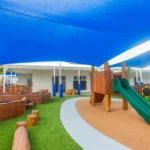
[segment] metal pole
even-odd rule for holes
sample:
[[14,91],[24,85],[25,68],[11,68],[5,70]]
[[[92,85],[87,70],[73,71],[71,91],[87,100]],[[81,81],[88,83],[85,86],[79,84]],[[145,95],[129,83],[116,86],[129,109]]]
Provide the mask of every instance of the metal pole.
[[12,72],[11,70],[11,75],[10,82],[10,86],[14,85],[13,84],[12,77]]
[[6,91],[5,87],[6,89],[6,72],[7,68],[3,67],[4,72],[3,77],[3,93],[7,92]]
[[15,72],[15,87],[17,84],[17,74]]
[[60,82],[59,95],[61,99],[63,96],[63,90],[62,79],[61,66],[61,61],[59,64],[59,80],[60,78],[59,84]]
[[138,70],[136,70],[136,86],[138,86]]
[[81,89],[80,80],[80,70],[78,70],[78,95],[82,94],[81,93]]
[[55,71],[55,66],[54,68],[54,73],[53,71],[54,75],[54,85],[55,83],[55,76],[56,72]]
[[142,73],[142,69],[140,69],[140,84],[143,84]]
[[53,96],[56,96],[56,90],[55,77],[55,68],[54,66],[53,75],[54,79],[53,88]]
[[59,73],[60,79],[59,77],[60,83],[61,84],[62,84],[61,75],[61,61],[59,64]]

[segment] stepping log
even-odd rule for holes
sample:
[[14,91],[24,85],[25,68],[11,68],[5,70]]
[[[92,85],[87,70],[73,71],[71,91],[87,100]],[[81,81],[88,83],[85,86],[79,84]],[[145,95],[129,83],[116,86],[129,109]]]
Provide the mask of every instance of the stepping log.
[[37,115],[37,121],[39,118],[39,110],[32,110],[32,114],[35,115]]
[[27,129],[28,126],[27,121],[20,121],[16,123],[16,129],[21,126],[25,127]]
[[37,115],[30,114],[32,115],[28,115],[27,122],[28,120],[28,126],[35,126],[37,123]]
[[28,132],[26,128],[22,126],[18,128],[17,128],[14,134],[13,145],[12,146],[12,150],[30,150],[30,144],[28,136]]

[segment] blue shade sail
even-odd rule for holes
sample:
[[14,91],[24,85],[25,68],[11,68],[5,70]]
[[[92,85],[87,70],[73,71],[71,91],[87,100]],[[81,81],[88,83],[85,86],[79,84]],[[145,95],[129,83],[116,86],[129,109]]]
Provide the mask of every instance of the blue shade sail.
[[137,45],[149,40],[150,34],[150,8],[149,10],[150,1],[146,0],[138,0],[134,1],[126,0],[125,1],[119,0],[68,0],[20,0],[22,1],[14,0],[0,0],[0,64],[16,63],[23,62],[52,61],[62,61],[73,62],[98,66],[102,65],[106,61]]

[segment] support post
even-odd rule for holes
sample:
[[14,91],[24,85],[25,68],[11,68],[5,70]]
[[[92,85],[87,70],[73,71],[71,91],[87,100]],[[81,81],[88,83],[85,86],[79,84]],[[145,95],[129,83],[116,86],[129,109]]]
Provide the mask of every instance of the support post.
[[135,86],[138,86],[138,70],[136,70],[136,81]]
[[[124,63],[122,63],[122,78],[126,78],[127,80],[128,75],[126,69],[126,64]],[[123,98],[123,110],[128,110],[128,101],[127,100]]]
[[55,76],[55,66],[53,72],[54,81],[52,89],[53,87],[53,96],[56,96],[56,89]]
[[62,81],[61,68],[61,63],[60,61],[59,70],[59,76],[60,82],[59,80],[60,84],[59,89],[59,95],[61,99],[63,96],[63,88]]
[[108,112],[110,111],[110,107],[111,99],[110,101],[111,97],[110,95],[105,95],[105,111]]
[[12,74],[12,70],[11,72],[10,82],[10,86],[13,86]]
[[7,68],[5,67],[3,67],[4,72],[3,75],[3,93],[7,92],[6,91],[6,72]]
[[142,73],[142,69],[140,69],[140,84],[142,85],[143,84]]
[[[107,95],[109,94],[105,94],[105,111],[108,112],[110,111],[111,99],[111,94]],[[104,64],[104,71],[109,70],[110,70],[109,65],[108,61],[107,63],[106,61]]]
[[90,78],[91,82],[90,80],[91,86],[91,97],[90,102],[94,107],[95,103],[95,99],[94,86],[94,80],[93,76],[94,72],[94,66],[91,66],[91,71]]
[[81,91],[80,80],[80,70],[78,70],[78,95],[82,94],[81,93],[81,92],[80,89]]
[[17,84],[17,74],[15,72],[15,87]]

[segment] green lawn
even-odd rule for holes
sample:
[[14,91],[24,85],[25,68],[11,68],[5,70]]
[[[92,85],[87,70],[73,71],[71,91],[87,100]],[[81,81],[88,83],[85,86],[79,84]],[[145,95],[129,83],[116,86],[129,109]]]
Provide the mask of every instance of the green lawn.
[[[35,105],[33,109],[38,109],[40,112],[40,118],[37,126],[28,128],[29,137],[31,146],[31,150],[51,150],[49,149],[56,150],[81,150],[81,147],[77,145],[65,130],[61,122],[60,117],[60,108],[63,102],[67,99],[71,98],[73,97],[68,96],[61,99],[58,97],[53,98],[50,102],[43,104],[39,105]],[[31,113],[32,109],[28,109],[25,115],[23,116],[8,120],[0,123],[0,150],[10,150],[12,146],[13,139],[14,133],[16,126],[16,122],[23,120],[26,120],[27,116],[27,115]]]

